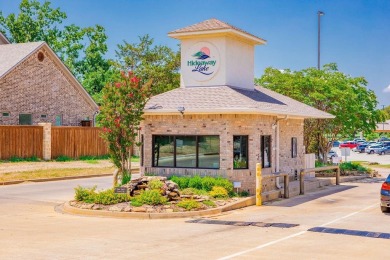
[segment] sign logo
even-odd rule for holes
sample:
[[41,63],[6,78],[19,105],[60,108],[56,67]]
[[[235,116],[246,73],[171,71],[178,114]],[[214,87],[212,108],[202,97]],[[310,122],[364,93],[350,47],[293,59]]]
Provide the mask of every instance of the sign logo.
[[217,71],[219,67],[219,56],[218,51],[215,46],[210,43],[206,42],[198,42],[190,48],[188,52],[187,51],[188,58],[186,62],[186,69],[187,73],[191,74],[191,77],[198,81],[206,81],[211,79]]

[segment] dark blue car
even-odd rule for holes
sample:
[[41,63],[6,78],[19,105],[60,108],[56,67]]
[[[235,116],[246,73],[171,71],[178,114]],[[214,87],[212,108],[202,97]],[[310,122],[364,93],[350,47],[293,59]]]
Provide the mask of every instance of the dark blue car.
[[390,173],[389,175],[385,181],[382,185],[381,190],[381,200],[380,198],[381,210],[383,212],[389,212],[390,210]]
[[390,146],[385,146],[380,149],[374,152],[380,155],[389,154],[390,154]]

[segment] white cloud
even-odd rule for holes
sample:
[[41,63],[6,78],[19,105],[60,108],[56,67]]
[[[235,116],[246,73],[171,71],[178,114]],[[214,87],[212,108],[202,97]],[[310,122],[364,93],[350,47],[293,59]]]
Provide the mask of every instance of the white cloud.
[[390,85],[386,87],[383,91],[383,92],[387,92],[390,93]]

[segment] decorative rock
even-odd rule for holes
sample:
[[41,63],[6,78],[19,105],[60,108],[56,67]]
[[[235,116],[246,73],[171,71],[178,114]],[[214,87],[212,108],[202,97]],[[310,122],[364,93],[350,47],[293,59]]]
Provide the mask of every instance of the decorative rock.
[[180,195],[181,198],[192,198],[192,195]]
[[93,205],[92,209],[95,210],[99,210],[103,208],[99,205],[97,204],[96,204],[94,205]]
[[131,212],[132,210],[133,209],[129,206],[127,206],[122,210],[126,212]]
[[172,213],[174,210],[170,208],[168,209],[166,209],[165,212],[168,213]]
[[145,212],[148,210],[144,207],[134,207],[133,209],[132,207],[132,212]]
[[114,205],[114,206],[111,207],[107,210],[111,211],[115,211],[118,212],[122,211],[122,208]]
[[73,206],[75,206],[77,203],[77,201],[70,201],[70,205]]
[[164,205],[163,208],[165,209],[169,209],[170,207],[170,205]]
[[95,204],[83,204],[81,207],[81,209],[92,209],[94,205]]
[[148,208],[146,211],[147,213],[151,213],[156,211],[152,208]]

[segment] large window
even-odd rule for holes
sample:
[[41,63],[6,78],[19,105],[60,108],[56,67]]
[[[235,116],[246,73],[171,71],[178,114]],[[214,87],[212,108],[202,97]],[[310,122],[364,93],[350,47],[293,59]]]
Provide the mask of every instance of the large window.
[[32,115],[30,114],[19,114],[19,125],[32,125]]
[[233,136],[233,168],[236,169],[247,169],[248,167],[248,136]]
[[220,153],[220,148],[219,136],[157,136],[153,136],[153,167],[169,167],[192,168],[200,168],[219,169]]
[[261,136],[261,152],[262,164],[262,168],[270,168],[271,166],[271,136],[269,135],[265,135],[267,136]]

